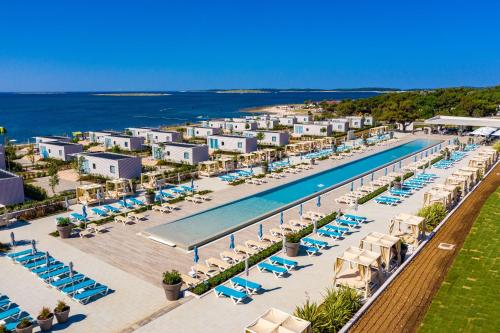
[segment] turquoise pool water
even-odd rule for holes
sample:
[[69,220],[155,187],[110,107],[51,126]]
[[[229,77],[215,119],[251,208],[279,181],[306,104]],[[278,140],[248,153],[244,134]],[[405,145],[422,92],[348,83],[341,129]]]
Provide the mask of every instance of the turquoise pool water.
[[190,249],[195,245],[200,245],[249,223],[249,221],[315,194],[315,192],[321,191],[341,183],[349,179],[378,168],[386,164],[436,144],[441,141],[433,140],[418,139],[407,143],[347,164],[340,166],[250,196],[180,219],[171,223],[161,225],[145,230],[155,236],[184,248]]

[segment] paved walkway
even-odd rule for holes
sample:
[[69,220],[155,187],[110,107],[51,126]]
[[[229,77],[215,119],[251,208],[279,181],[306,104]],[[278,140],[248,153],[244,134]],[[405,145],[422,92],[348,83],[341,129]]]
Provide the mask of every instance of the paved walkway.
[[[474,193],[475,194],[468,197],[411,263],[390,285],[355,324],[349,332],[416,332],[434,296],[439,288],[454,260],[462,247],[465,240],[485,201],[500,185],[500,165],[498,165],[479,186]],[[440,250],[437,246],[441,243],[447,243],[457,245],[453,251]]]

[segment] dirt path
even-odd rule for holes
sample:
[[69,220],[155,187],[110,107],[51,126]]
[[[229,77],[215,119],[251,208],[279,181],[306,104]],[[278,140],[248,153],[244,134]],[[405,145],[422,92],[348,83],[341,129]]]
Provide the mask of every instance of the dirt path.
[[[494,169],[474,192],[454,213],[447,222],[420,253],[379,297],[351,328],[348,332],[416,332],[434,296],[441,285],[454,259],[462,247],[467,236],[485,201],[500,185],[500,164]],[[451,251],[442,250],[437,247],[441,242],[456,244],[455,250]]]

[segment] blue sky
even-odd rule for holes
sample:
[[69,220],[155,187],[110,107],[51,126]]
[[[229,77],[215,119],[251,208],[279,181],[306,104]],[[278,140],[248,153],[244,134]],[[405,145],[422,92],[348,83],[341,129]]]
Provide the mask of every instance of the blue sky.
[[102,90],[175,90],[225,88],[311,88],[394,87],[405,88],[459,86],[485,86],[500,84],[500,27],[498,23],[499,1],[288,1],[273,0],[261,1],[44,1],[16,1],[0,0],[0,91],[79,91]]

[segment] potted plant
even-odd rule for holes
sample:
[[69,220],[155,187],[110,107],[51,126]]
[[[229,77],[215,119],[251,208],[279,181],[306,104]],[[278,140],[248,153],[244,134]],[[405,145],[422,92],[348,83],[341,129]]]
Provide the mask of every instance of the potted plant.
[[57,220],[57,231],[58,231],[61,238],[64,239],[71,237],[71,233],[73,226],[70,219],[68,218],[60,218],[58,219]]
[[32,333],[33,329],[33,323],[27,318],[23,318],[16,327],[15,329],[16,333]]
[[70,311],[70,307],[66,303],[62,301],[58,301],[58,305],[54,308],[54,312],[56,319],[59,324],[65,323],[68,319]]
[[152,205],[154,203],[155,195],[155,191],[152,189],[147,189],[145,195],[146,202],[148,205]]
[[285,244],[286,252],[287,256],[292,257],[296,257],[298,254],[300,246],[300,242],[301,236],[297,233],[290,233],[286,235]]
[[8,331],[5,325],[3,324],[1,324],[0,327],[0,333],[10,333],[9,329]]
[[50,310],[49,308],[45,307],[43,307],[39,314],[37,318],[37,321],[41,331],[50,331],[52,328],[53,323],[54,315]]
[[163,279],[162,283],[165,294],[168,301],[174,301],[179,299],[180,290],[182,285],[182,279],[180,273],[175,270],[170,271],[163,272]]

